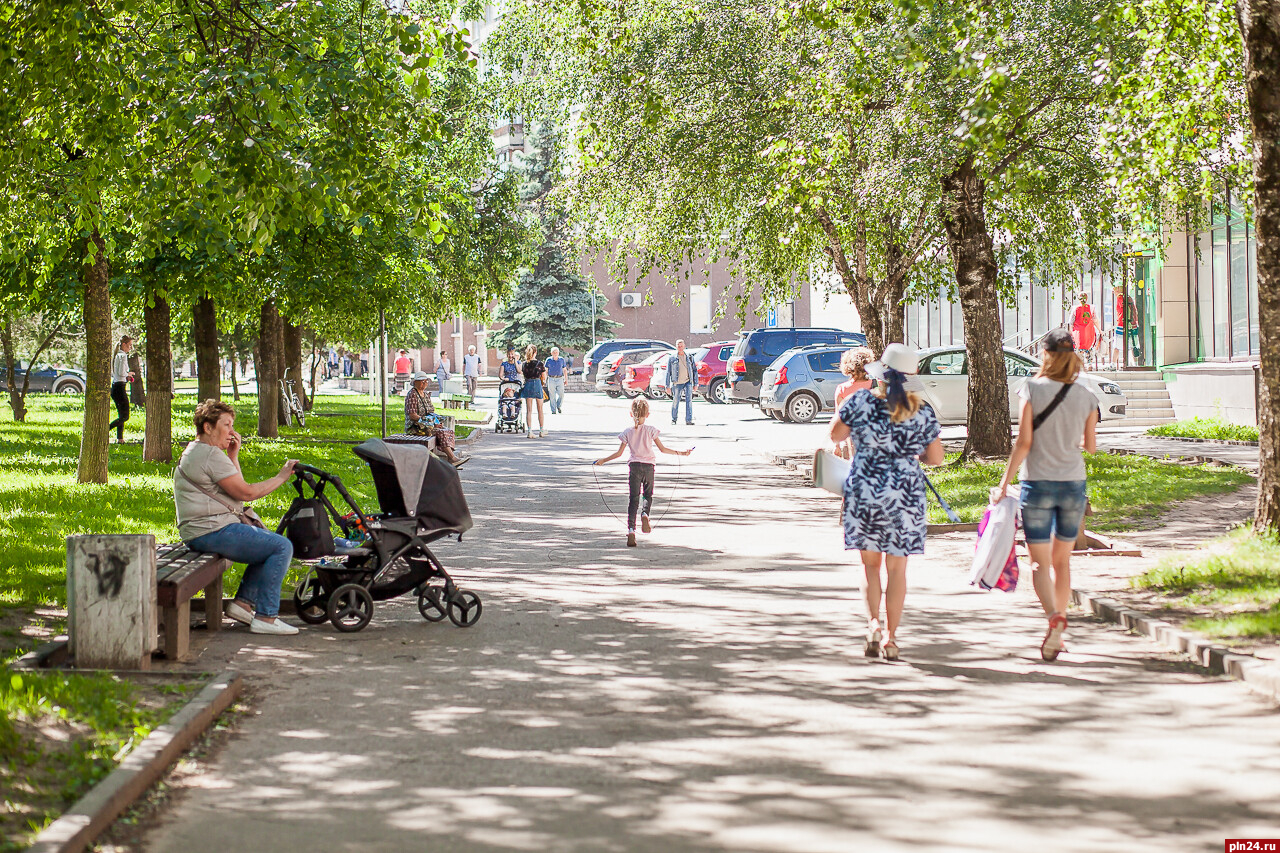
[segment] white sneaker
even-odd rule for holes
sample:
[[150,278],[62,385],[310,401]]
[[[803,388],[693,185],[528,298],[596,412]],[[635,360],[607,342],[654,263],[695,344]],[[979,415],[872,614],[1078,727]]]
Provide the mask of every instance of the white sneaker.
[[544,439],[547,435],[547,431],[545,429],[541,429],[540,431],[539,429],[539,437]]
[[531,430],[527,430],[526,433],[526,438],[528,439],[532,439],[534,438],[534,434]]
[[238,601],[233,600],[226,605],[225,612],[226,616],[245,625],[251,625],[254,620],[254,613],[240,604]]
[[266,621],[255,617],[250,624],[250,633],[259,634],[282,635],[295,635],[299,633],[299,629],[286,623],[282,620],[278,618],[271,622]]

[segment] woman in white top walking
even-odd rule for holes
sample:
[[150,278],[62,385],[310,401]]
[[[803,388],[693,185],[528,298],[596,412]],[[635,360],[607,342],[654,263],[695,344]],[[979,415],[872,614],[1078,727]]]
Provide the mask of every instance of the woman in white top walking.
[[1043,360],[1039,371],[1023,388],[1017,440],[1000,484],[992,493],[993,502],[1003,497],[1020,465],[1022,522],[1033,567],[1033,585],[1049,621],[1041,649],[1042,659],[1053,662],[1062,650],[1071,592],[1069,560],[1081,528],[1087,500],[1085,463],[1082,452],[1095,452],[1099,401],[1089,389],[1075,382],[1083,367],[1070,332],[1058,328],[1043,338]]
[[111,397],[116,407],[118,417],[109,424],[109,429],[116,429],[116,443],[122,443],[124,426],[130,415],[130,406],[126,383],[133,381],[134,375],[129,371],[128,356],[132,349],[133,339],[128,336],[123,336],[113,356],[111,382]]

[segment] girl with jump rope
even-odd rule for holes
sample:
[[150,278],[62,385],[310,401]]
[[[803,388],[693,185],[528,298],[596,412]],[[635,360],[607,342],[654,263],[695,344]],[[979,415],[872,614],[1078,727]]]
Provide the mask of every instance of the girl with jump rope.
[[663,445],[659,438],[660,430],[645,423],[650,411],[647,400],[639,398],[632,402],[630,411],[634,424],[617,436],[620,442],[619,448],[611,455],[595,461],[593,465],[602,465],[621,456],[624,450],[629,448],[630,452],[628,485],[629,489],[627,547],[636,547],[636,516],[639,509],[643,533],[651,532],[650,512],[655,479],[656,457],[655,450],[678,456],[689,456],[693,448],[685,450],[673,450]]

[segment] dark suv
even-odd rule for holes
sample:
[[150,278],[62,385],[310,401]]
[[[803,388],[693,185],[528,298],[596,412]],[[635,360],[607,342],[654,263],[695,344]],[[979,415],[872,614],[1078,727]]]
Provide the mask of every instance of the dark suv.
[[616,339],[599,342],[584,355],[582,376],[584,380],[592,381],[601,362],[609,355],[620,350],[624,350],[648,347],[674,349],[674,346],[664,341],[652,339]]
[[765,369],[780,355],[788,349],[815,344],[828,344],[848,347],[865,346],[867,338],[862,333],[848,332],[833,328],[786,327],[782,328],[763,328],[741,333],[728,363],[726,379],[730,389],[730,400],[758,403],[762,376]]

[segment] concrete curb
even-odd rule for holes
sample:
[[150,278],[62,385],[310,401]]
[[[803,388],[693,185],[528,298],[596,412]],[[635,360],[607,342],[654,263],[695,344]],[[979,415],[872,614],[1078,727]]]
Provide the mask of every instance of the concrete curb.
[[224,671],[216,676],[168,722],[154,731],[123,760],[120,765],[61,816],[38,834],[27,853],[80,853],[95,839],[160,776],[242,691],[243,679],[236,671]]
[[1229,446],[1254,447],[1259,447],[1259,442],[1255,441],[1214,439],[1155,435],[1148,433],[1143,433],[1144,438],[1170,442],[1190,442],[1203,444]]
[[1118,601],[1080,590],[1073,590],[1072,595],[1074,603],[1089,610],[1096,616],[1151,638],[1168,650],[1187,654],[1199,664],[1216,674],[1223,674],[1245,683],[1252,689],[1275,701],[1280,701],[1280,667],[1247,655],[1238,654],[1201,636],[1178,628],[1169,622],[1152,617],[1126,607]]

